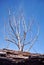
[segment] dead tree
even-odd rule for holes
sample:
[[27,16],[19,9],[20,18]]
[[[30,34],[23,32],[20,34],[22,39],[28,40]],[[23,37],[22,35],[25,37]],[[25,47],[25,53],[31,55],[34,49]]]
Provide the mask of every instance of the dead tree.
[[[27,33],[31,31],[31,28],[34,22],[32,21],[29,23],[28,28],[25,21],[24,15],[22,13],[18,18],[18,19],[15,18],[15,14],[14,16],[13,14],[11,18],[11,14],[9,10],[9,25],[12,31],[12,32],[8,34],[13,38],[6,38],[6,41],[8,41],[12,43],[13,43],[18,47],[19,51],[23,51],[25,46],[31,44],[29,48],[29,50],[30,50],[37,39],[39,34],[39,25],[37,25],[38,29],[37,33],[33,39],[32,37],[29,41],[25,42],[27,35]],[[22,23],[22,27],[21,29],[21,25]],[[14,24],[11,23],[15,22],[14,23]],[[23,31],[23,33],[21,32]],[[21,34],[22,33],[22,36]]]

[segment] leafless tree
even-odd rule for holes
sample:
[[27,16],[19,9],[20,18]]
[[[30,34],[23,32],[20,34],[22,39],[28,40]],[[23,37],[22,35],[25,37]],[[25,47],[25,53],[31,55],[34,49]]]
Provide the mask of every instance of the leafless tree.
[[[23,51],[25,46],[30,44],[29,51],[31,49],[38,37],[39,33],[39,25],[37,25],[38,29],[37,28],[37,33],[34,38],[30,37],[32,38],[28,41],[26,42],[25,43],[27,35],[28,32],[32,32],[33,33],[31,30],[31,28],[34,22],[33,20],[29,22],[28,27],[26,24],[25,19],[23,13],[21,13],[20,17],[19,15],[17,19],[13,13],[12,17],[10,12],[9,10],[9,25],[11,29],[11,33],[10,31],[9,34],[11,37],[12,38],[6,38],[6,41],[8,41],[15,44],[19,49],[19,51]],[[11,23],[15,22],[14,23],[14,24]],[[21,28],[21,26],[22,26],[22,27]],[[22,31],[23,31],[23,32],[22,33]]]

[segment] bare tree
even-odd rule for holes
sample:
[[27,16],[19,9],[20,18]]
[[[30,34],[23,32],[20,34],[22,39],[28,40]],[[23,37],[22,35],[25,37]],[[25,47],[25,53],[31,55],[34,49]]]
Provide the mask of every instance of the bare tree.
[[[37,25],[38,29],[37,33],[34,38],[30,37],[32,38],[28,41],[26,42],[25,43],[27,35],[28,32],[32,32],[33,33],[31,30],[31,28],[34,22],[33,20],[29,22],[28,27],[26,24],[25,19],[23,13],[21,13],[20,17],[19,15],[17,19],[13,13],[12,17],[11,18],[11,14],[9,10],[9,25],[11,29],[12,32],[9,32],[9,36],[10,34],[11,38],[6,38],[6,41],[8,41],[15,44],[19,49],[19,51],[23,51],[25,46],[31,44],[29,48],[29,51],[31,49],[38,37],[39,33],[39,25]],[[15,22],[14,23],[14,24],[11,23]],[[22,26],[22,27],[21,28],[21,26]]]

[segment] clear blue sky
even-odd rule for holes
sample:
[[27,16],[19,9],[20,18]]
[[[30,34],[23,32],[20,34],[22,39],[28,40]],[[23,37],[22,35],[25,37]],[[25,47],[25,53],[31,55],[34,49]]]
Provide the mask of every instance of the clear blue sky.
[[[34,45],[32,49],[29,51],[31,52],[35,52],[33,49],[34,48],[37,52],[38,53],[44,53],[44,0],[0,0],[0,49],[5,48],[6,48],[6,47],[8,43],[6,41],[5,43],[4,36],[4,23],[6,21],[7,24],[8,22],[8,10],[11,9],[11,10],[16,12],[17,11],[18,11],[20,6],[22,6],[23,10],[24,8],[25,15],[27,18],[27,19],[32,16],[34,16],[34,18],[35,18],[38,23],[39,21],[40,27],[40,33],[37,41]],[[17,49],[15,45],[10,44],[9,47],[11,49]],[[4,21],[4,20],[5,20],[5,21]]]

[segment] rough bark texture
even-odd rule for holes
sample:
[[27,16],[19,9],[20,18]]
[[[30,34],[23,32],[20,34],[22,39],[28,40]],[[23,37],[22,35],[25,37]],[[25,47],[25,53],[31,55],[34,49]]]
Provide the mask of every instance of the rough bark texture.
[[0,50],[0,65],[44,65],[44,54],[40,55],[42,54],[36,54],[25,52],[16,51],[4,49],[2,50]]

